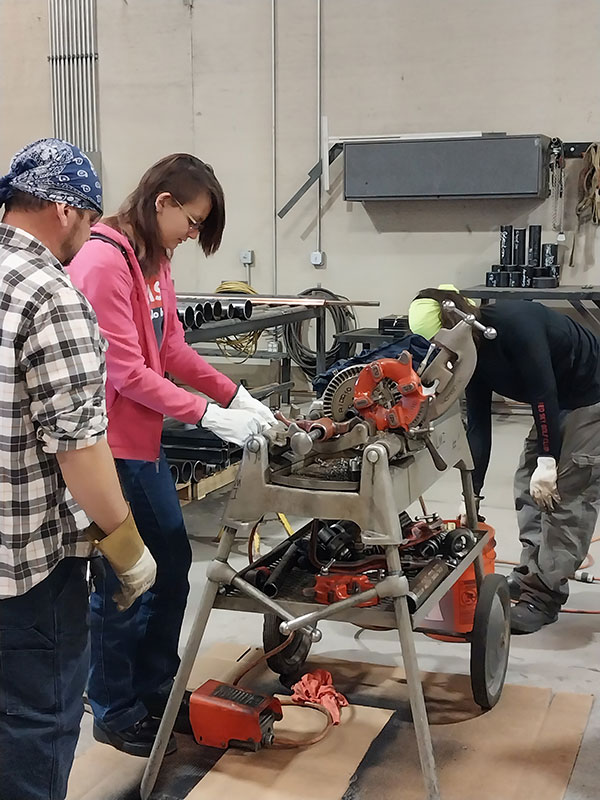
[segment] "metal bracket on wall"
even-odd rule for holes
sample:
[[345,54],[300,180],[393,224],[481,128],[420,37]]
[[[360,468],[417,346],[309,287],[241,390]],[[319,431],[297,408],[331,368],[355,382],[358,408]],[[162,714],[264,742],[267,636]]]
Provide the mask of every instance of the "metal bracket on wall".
[[564,157],[569,159],[578,158],[582,158],[586,151],[593,142],[563,142],[564,153]]
[[[278,218],[283,218],[291,209],[320,177],[322,173],[322,164],[319,160],[308,173],[309,177],[308,179],[282,208],[278,213]],[[337,142],[328,150],[328,159],[330,164],[343,152],[343,143]]]

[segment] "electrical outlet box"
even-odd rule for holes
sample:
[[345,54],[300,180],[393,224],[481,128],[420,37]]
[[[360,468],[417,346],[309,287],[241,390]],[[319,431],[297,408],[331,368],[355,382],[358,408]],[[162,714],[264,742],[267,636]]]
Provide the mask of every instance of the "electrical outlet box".
[[326,265],[326,256],[324,251],[313,251],[310,256],[311,264],[317,269],[324,269]]
[[247,265],[252,265],[254,262],[254,250],[245,250],[240,252],[240,260],[242,264]]

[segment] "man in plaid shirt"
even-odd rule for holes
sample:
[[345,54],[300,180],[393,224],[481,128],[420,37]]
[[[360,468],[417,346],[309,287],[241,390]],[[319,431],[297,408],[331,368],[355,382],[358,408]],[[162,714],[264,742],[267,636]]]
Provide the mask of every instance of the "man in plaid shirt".
[[9,173],[0,179],[0,204],[6,207],[0,230],[0,794],[3,800],[63,800],[78,736],[88,665],[88,609],[87,564],[95,546],[104,553],[118,575],[122,590],[113,597],[119,608],[127,608],[154,582],[155,563],[139,537],[122,495],[105,434],[107,423],[104,398],[104,346],[92,308],[72,285],[63,268],[89,237],[91,223],[101,214],[101,186],[91,163],[77,147],[56,139],[44,139],[25,148],[12,159]]

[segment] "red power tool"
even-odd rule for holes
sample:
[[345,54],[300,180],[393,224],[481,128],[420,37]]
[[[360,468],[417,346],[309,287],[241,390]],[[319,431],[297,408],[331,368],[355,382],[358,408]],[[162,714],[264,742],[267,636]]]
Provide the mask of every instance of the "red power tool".
[[[374,585],[365,574],[354,575],[350,574],[342,575],[337,574],[326,576],[317,576],[315,580],[315,599],[317,603],[326,604],[331,604],[345,599],[354,594],[374,588]],[[379,604],[379,600],[377,597],[360,603],[358,607],[365,607]]]
[[273,723],[282,719],[282,707],[278,699],[214,680],[209,680],[192,693],[190,700],[190,720],[195,740],[200,744],[221,749],[226,749],[231,746],[255,751],[272,744],[274,738]]

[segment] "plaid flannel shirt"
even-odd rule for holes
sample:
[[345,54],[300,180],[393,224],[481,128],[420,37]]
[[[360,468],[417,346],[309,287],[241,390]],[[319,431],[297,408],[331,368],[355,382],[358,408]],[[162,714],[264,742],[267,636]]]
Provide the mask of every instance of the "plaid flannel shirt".
[[81,532],[89,524],[86,515],[75,503],[65,485],[56,456],[57,452],[94,445],[105,433],[107,423],[104,394],[104,344],[93,310],[82,294],[76,290],[60,264],[45,246],[23,230],[0,223],[0,599],[20,595],[45,578],[60,559],[70,556],[88,557],[93,550]]

